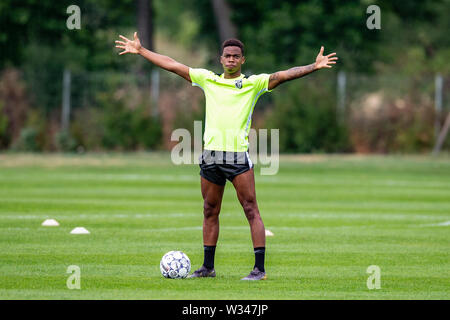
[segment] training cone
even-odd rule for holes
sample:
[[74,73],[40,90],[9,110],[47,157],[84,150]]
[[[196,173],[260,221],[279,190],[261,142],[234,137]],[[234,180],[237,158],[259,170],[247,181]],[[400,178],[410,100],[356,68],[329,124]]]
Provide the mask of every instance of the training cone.
[[54,219],[46,219],[42,224],[42,226],[59,226],[59,223]]
[[268,236],[274,236],[274,235],[270,230],[266,229],[265,231],[265,235]]
[[70,233],[73,234],[90,234],[90,233],[86,228],[82,227],[78,227],[74,228]]

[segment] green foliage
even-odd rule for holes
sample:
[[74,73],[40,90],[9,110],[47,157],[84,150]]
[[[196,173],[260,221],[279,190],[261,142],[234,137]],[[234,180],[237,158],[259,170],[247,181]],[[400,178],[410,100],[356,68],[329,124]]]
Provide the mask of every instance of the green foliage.
[[15,151],[34,152],[41,151],[41,146],[39,145],[38,138],[39,133],[37,129],[33,127],[26,127],[21,130],[19,138],[15,143],[12,148]]
[[328,81],[323,77],[315,77],[305,81],[294,83],[289,83],[285,87],[276,89],[278,92],[274,96],[274,109],[269,118],[269,127],[280,129],[280,149],[284,152],[299,152],[303,153],[318,152],[345,152],[351,150],[346,127],[338,122],[335,107],[335,97],[329,95],[328,92],[333,90],[334,81]]
[[[43,0],[39,1],[33,0],[2,0],[0,7],[0,45],[2,49],[0,53],[0,68],[8,64],[21,65],[25,56],[24,44],[37,43],[42,46],[47,46],[57,53],[66,50],[73,54],[66,55],[64,60],[68,68],[73,64],[92,70],[99,70],[103,68],[116,67],[121,63],[113,54],[114,50],[112,45],[117,33],[109,30],[120,30],[120,28],[133,26],[135,19],[135,9],[133,0],[114,1],[110,0],[83,0],[75,2],[68,0],[57,1]],[[81,30],[69,30],[65,24],[69,16],[66,11],[69,6],[74,4],[79,5],[81,12]],[[84,59],[80,59],[79,51],[83,52]],[[33,57],[39,59],[39,53]]]
[[55,143],[57,150],[65,152],[72,152],[76,150],[78,145],[76,140],[74,138],[69,131],[62,130],[56,134],[55,137]]
[[[44,0],[1,0],[0,5],[0,70],[12,65],[23,71],[30,102],[35,110],[41,115],[39,124],[25,126],[20,145],[36,140],[36,149],[72,149],[78,144],[87,148],[153,148],[161,142],[154,137],[161,137],[161,124],[147,115],[144,105],[131,107],[114,98],[97,104],[98,94],[114,96],[118,87],[111,84],[110,74],[136,74],[151,69],[151,63],[132,55],[118,56],[113,44],[119,34],[130,36],[136,29],[136,0],[80,0],[75,3],[69,0],[56,1]],[[364,74],[400,74],[415,78],[440,73],[445,76],[450,73],[450,38],[447,31],[450,27],[450,0],[395,1],[385,0],[351,0],[347,1],[293,0],[280,1],[266,0],[227,0],[232,10],[231,20],[237,28],[239,37],[246,45],[246,63],[243,70],[244,74],[270,73],[294,66],[312,63],[321,45],[325,46],[326,53],[337,52],[340,59],[335,69]],[[323,90],[305,83],[318,84],[309,78],[282,87],[273,94],[273,105],[263,106],[272,110],[276,120],[267,119],[272,127],[287,128],[292,134],[285,135],[280,131],[282,142],[281,151],[345,151],[351,149],[346,128],[336,122],[334,107],[336,103],[335,88],[332,84]],[[216,20],[210,0],[153,0],[155,30],[166,39],[188,49],[190,54],[186,61],[198,61],[188,59],[206,44],[209,49],[209,64],[202,66],[216,70],[220,45]],[[60,111],[64,68],[72,72],[72,114],[70,135],[58,134],[53,137]],[[398,137],[400,142],[391,148],[405,150],[420,150],[430,143],[430,125],[424,126],[408,126]],[[381,30],[367,30],[367,7],[373,4],[381,6]],[[65,26],[69,15],[65,10],[73,3],[81,8],[81,30],[70,30]],[[0,147],[8,147],[12,140],[4,135],[8,121],[0,113]],[[182,113],[175,116],[175,125],[191,128],[193,120]],[[188,113],[195,118],[201,116],[203,111],[198,114]],[[179,90],[175,85],[165,90]],[[330,72],[322,72],[333,78]],[[296,91],[303,93],[299,98]]]
[[85,107],[74,110],[73,117],[70,127],[70,134],[77,143],[77,151],[81,150],[96,151],[101,151],[104,147],[102,143],[104,134],[104,127],[102,124],[104,110],[97,108],[89,108]]
[[28,112],[27,120],[20,132],[19,138],[13,143],[12,148],[15,151],[29,151],[34,152],[41,151],[45,150],[46,147],[50,148],[53,143],[49,141],[46,135],[46,128],[49,123],[46,118],[43,112],[39,109],[33,109]]
[[56,51],[49,47],[32,43],[27,46],[24,53],[25,59],[23,64],[24,76],[26,82],[29,89],[29,93],[34,105],[48,114],[52,110],[61,106],[62,86],[62,79],[65,59],[65,55],[60,51]]
[[170,40],[180,44],[187,48],[195,48],[196,46],[195,38],[203,31],[200,28],[200,23],[199,18],[192,9],[195,4],[195,0],[186,0],[182,1],[176,0],[152,0],[155,13],[155,22],[157,29],[162,31]]
[[382,60],[376,61],[379,71],[394,70],[409,75],[443,73],[448,74],[450,70],[449,64],[444,62],[450,60],[450,39],[446,30],[450,30],[450,22],[448,18],[448,12],[450,12],[450,0],[442,0],[408,1],[399,2],[384,0],[379,0],[379,4],[382,9],[382,20],[383,26],[380,35],[380,44]]
[[[189,131],[192,137],[191,144],[194,145],[194,121],[202,121],[202,138],[203,140],[203,135],[205,128],[205,122],[204,124],[205,116],[204,99],[200,99],[201,107],[193,110],[189,110],[189,112],[177,112],[174,121],[173,128],[183,128]],[[188,106],[186,105],[184,110],[188,110]]]
[[[313,61],[321,45],[327,50],[339,52],[340,62],[336,67],[355,72],[371,73],[387,69],[403,72],[406,65],[414,72],[448,70],[450,39],[447,32],[450,28],[450,21],[447,16],[450,9],[450,0],[402,1],[378,0],[352,0],[348,1],[332,0],[325,1],[317,0],[298,1],[294,0],[279,1],[265,0],[256,1],[250,0],[228,0],[232,10],[232,21],[237,26],[239,38],[245,43],[247,60],[246,67],[257,72],[272,72],[295,65],[304,65]],[[213,60],[220,45],[213,11],[210,0],[196,0],[196,5],[191,7],[200,19],[201,27],[197,38],[208,42]],[[381,30],[370,30],[365,26],[369,15],[365,12],[369,5],[378,5],[381,9]],[[420,51],[423,58],[418,59],[416,55],[409,55],[405,60],[405,53],[415,49]]]
[[[238,29],[238,37],[246,44],[247,68],[261,72],[272,72],[295,65],[310,64],[323,44],[327,50],[337,51],[347,70],[357,70],[369,71],[373,69],[373,61],[381,48],[379,44],[380,34],[366,29],[366,9],[368,5],[361,1],[347,1],[331,0],[327,1],[311,0],[301,1],[241,0],[228,0],[232,9],[232,20]],[[220,44],[218,40],[215,21],[210,2],[206,0],[198,0],[195,8],[201,19],[202,33],[198,36],[209,41],[214,55]]]
[[156,149],[161,139],[161,127],[159,119],[152,117],[149,113],[148,107],[141,105],[134,109],[128,108],[125,102],[120,100],[114,100],[106,96],[100,102],[104,107],[105,112],[103,115],[103,125],[104,129],[103,144],[107,149],[132,150],[144,149],[149,150]]

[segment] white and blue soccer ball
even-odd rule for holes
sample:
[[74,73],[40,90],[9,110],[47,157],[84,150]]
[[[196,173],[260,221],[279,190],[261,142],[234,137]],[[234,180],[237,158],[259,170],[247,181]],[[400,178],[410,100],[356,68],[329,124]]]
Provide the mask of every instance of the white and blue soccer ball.
[[160,262],[160,268],[162,275],[166,278],[177,279],[182,278],[186,278],[190,271],[191,267],[190,260],[186,254],[180,251],[170,251],[165,254],[162,258]]

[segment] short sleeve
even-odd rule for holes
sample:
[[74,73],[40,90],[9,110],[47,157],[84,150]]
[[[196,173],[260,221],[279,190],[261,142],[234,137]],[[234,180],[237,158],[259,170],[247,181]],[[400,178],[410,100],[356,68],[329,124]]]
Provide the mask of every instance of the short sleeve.
[[251,78],[255,78],[251,80],[253,81],[255,90],[259,93],[260,91],[262,94],[262,91],[270,92],[273,91],[268,89],[270,74],[264,74],[266,73],[263,74],[256,75],[249,77]]
[[192,86],[198,86],[203,89],[204,89],[205,80],[210,76],[211,72],[211,71],[205,69],[199,68],[189,68],[189,73],[192,84]]

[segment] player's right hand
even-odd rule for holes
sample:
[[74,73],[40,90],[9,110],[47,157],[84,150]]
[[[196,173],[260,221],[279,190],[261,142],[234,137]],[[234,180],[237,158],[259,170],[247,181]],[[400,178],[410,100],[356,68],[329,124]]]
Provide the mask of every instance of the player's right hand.
[[117,48],[125,50],[119,53],[119,55],[121,55],[127,53],[132,53],[137,54],[142,47],[139,39],[137,35],[137,32],[134,33],[134,41],[132,41],[125,37],[121,35],[119,35],[120,38],[124,40],[124,41],[115,40],[116,45],[116,49]]

